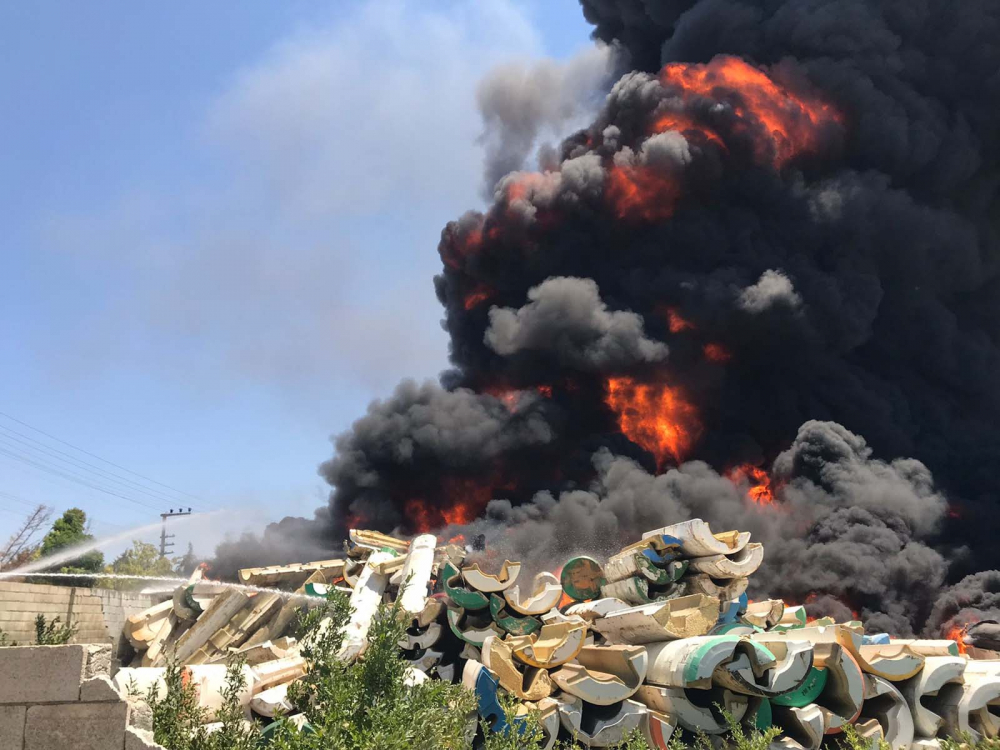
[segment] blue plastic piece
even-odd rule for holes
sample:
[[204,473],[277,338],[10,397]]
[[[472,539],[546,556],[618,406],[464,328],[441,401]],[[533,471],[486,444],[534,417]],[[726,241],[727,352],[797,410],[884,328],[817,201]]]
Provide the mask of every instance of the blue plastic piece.
[[653,549],[649,548],[643,550],[642,554],[654,564],[663,565],[677,559],[681,550],[682,541],[678,538],[670,535],[660,535],[659,540],[669,548],[660,553]]
[[723,605],[724,607],[716,624],[717,626],[735,622],[739,613],[739,600],[733,600]]
[[506,715],[498,699],[498,692],[499,684],[498,679],[485,667],[480,671],[476,681],[475,691],[477,698],[477,709],[480,716],[485,719],[490,726],[492,732],[505,734],[513,729],[518,735],[524,734],[527,727],[524,717],[515,717],[513,728],[507,720]]
[[862,645],[886,645],[890,644],[890,636],[886,633],[876,633],[878,634],[867,635],[863,635],[862,641]]
[[748,598],[745,592],[738,598],[725,603],[715,627],[735,622],[740,615],[746,612],[748,605]]

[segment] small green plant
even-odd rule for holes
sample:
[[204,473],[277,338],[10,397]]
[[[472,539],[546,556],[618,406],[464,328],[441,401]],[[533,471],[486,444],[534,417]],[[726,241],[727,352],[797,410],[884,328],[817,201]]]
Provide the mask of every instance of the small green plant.
[[[845,724],[842,732],[837,744],[843,750],[891,750],[891,746],[884,738],[880,737],[876,740],[872,738],[865,738],[858,731],[855,725],[851,724]],[[941,746],[944,747],[944,741]]]
[[69,642],[76,634],[78,630],[78,625],[71,623],[60,625],[61,618],[57,616],[51,621],[47,621],[44,614],[38,613],[34,622],[36,634],[36,644],[41,645],[63,645]]
[[[162,698],[155,683],[149,690],[145,699],[152,709],[154,740],[169,750],[257,750],[260,737],[257,725],[245,721],[239,698],[246,686],[242,660],[234,659],[228,663],[225,685],[221,693],[222,704],[216,713],[215,721],[222,725],[214,732],[208,733],[203,725],[208,719],[207,712],[198,705],[198,699],[193,685],[185,679],[183,667],[175,660],[169,659],[166,665],[164,679],[166,690]],[[134,684],[128,688],[131,695],[135,690]]]
[[260,739],[260,733],[257,725],[246,721],[240,702],[240,697],[247,687],[244,669],[245,661],[241,659],[232,659],[227,666],[227,673],[225,686],[221,694],[222,706],[217,712],[215,719],[222,726],[208,737],[203,750],[256,750]]
[[145,699],[152,711],[153,732],[155,741],[169,750],[193,750],[196,739],[204,739],[204,731],[201,726],[205,719],[205,711],[199,707],[195,687],[184,679],[183,669],[178,661],[170,657],[166,663],[164,677],[165,693],[161,699],[158,684],[152,684]]
[[14,641],[10,639],[7,633],[0,629],[0,647],[13,647],[18,645],[17,641]]

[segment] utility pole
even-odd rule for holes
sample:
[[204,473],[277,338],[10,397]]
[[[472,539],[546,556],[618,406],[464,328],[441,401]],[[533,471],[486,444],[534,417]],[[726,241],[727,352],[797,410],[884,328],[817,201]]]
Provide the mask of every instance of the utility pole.
[[180,508],[176,512],[172,508],[166,513],[161,513],[162,527],[160,539],[160,553],[161,557],[166,557],[168,552],[172,550],[174,544],[166,541],[175,537],[175,534],[166,534],[166,522],[168,518],[174,517],[191,515],[192,510],[189,506],[186,511]]

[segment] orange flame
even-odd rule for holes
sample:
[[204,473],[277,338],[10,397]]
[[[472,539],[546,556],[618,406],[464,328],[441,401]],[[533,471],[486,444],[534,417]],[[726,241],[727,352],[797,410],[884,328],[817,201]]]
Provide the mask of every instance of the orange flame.
[[443,263],[456,270],[461,267],[465,259],[479,251],[483,241],[484,220],[480,218],[475,226],[465,229],[457,228],[448,228],[447,237],[440,247],[440,252]]
[[416,533],[429,532],[451,524],[460,525],[469,523],[476,519],[485,508],[492,495],[492,487],[488,484],[482,484],[472,478],[456,477],[445,477],[441,483],[439,503],[432,505],[421,497],[411,497],[406,501],[404,511],[410,527]]
[[650,384],[640,383],[628,377],[612,377],[607,382],[606,403],[617,416],[620,430],[628,438],[654,455],[660,468],[669,460],[678,463],[682,462],[701,435],[702,427],[695,407],[685,399],[680,389],[662,383]]
[[706,359],[712,362],[723,364],[730,361],[733,355],[729,350],[719,343],[711,342],[703,345],[703,353]]
[[[661,70],[660,78],[663,85],[675,87],[684,102],[696,97],[705,97],[729,104],[741,125],[750,131],[757,146],[757,156],[763,161],[769,160],[777,169],[801,153],[818,151],[820,135],[825,125],[842,122],[842,115],[832,106],[817,99],[793,93],[776,83],[763,71],[735,57],[719,56],[707,64],[670,63]],[[703,128],[695,127],[698,131],[704,133]]]
[[688,320],[682,317],[677,308],[671,307],[667,307],[666,312],[670,334],[676,334],[686,330],[695,330],[696,326]]
[[673,178],[642,166],[628,166],[612,165],[609,170],[606,197],[609,201],[616,216],[621,219],[656,221],[668,218],[672,215],[675,203],[680,193],[679,187]]
[[751,464],[743,464],[730,471],[728,475],[731,480],[737,483],[744,480],[751,483],[747,493],[751,500],[758,505],[770,505],[775,503],[775,497],[771,478],[765,470]]
[[963,639],[967,626],[954,626],[949,631],[945,638],[955,641],[957,645],[959,653],[966,656],[968,648]]
[[720,147],[726,149],[725,145],[720,137],[710,128],[697,122],[689,114],[678,112],[670,112],[659,115],[651,130],[655,133],[670,131],[677,131],[684,135],[686,139],[691,140],[692,135],[699,137]]
[[[520,389],[497,385],[490,385],[482,388],[482,392],[493,396],[502,402],[507,409],[512,413],[516,411],[520,403],[522,395],[526,392],[525,389]],[[553,391],[551,385],[537,385],[529,388],[545,398],[551,398]]]
[[468,311],[482,302],[490,298],[495,291],[488,286],[483,284],[479,284],[464,297],[463,303],[464,309]]

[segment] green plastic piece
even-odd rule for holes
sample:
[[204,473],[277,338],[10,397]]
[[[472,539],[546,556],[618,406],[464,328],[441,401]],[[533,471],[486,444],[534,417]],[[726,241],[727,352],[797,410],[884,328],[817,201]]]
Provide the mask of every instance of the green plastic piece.
[[828,677],[828,670],[813,667],[803,682],[794,690],[779,696],[770,699],[775,705],[793,707],[803,707],[815,702],[825,688]]
[[690,564],[690,560],[673,560],[668,563],[665,569],[667,571],[670,582],[677,582],[683,577],[688,570]]
[[[503,636],[503,631],[484,613],[468,613],[462,609],[449,607],[447,613],[449,626],[454,635],[466,643],[476,646],[481,647],[485,639],[489,635]],[[464,630],[459,626],[460,622],[467,628]]]
[[541,622],[536,617],[516,615],[507,610],[505,600],[494,593],[490,599],[490,609],[494,622],[507,633],[518,636],[537,632],[541,627]]
[[[693,683],[705,676],[700,671],[702,659],[720,642],[737,642],[741,640],[741,636],[729,635],[714,636],[702,645],[692,654],[688,656],[683,671],[683,679],[686,685]],[[763,663],[772,662],[776,659],[774,654],[764,646],[753,641],[746,641],[757,653],[759,661]]]
[[329,588],[326,584],[318,583],[307,583],[304,588],[304,592],[306,595],[320,598],[326,598]]
[[762,699],[754,718],[754,727],[759,731],[764,732],[772,726],[773,722],[773,715],[771,703],[768,699]]
[[462,579],[460,571],[448,562],[444,567],[441,577],[443,588],[448,597],[458,606],[466,610],[482,610],[490,605],[490,599],[484,594],[461,585]]
[[651,603],[655,600],[655,596],[650,595],[648,580],[634,575],[631,579],[625,579],[630,582],[635,596],[644,603]]
[[565,564],[561,573],[560,579],[564,592],[575,601],[584,601],[599,598],[604,579],[603,570],[598,562],[592,558],[584,556],[580,556],[571,559]]
[[193,598],[193,591],[195,584],[191,584],[185,590],[184,598],[186,605],[196,613],[198,614],[202,614],[204,610],[197,601]]
[[640,553],[636,553],[634,557],[638,570],[638,574],[645,580],[654,585],[658,585],[662,586],[671,583],[676,579],[672,577],[669,569],[660,568],[656,566],[644,556]]
[[807,625],[808,617],[803,607],[796,612],[796,623],[791,625],[777,625],[770,629],[773,632],[783,632],[804,627]]

